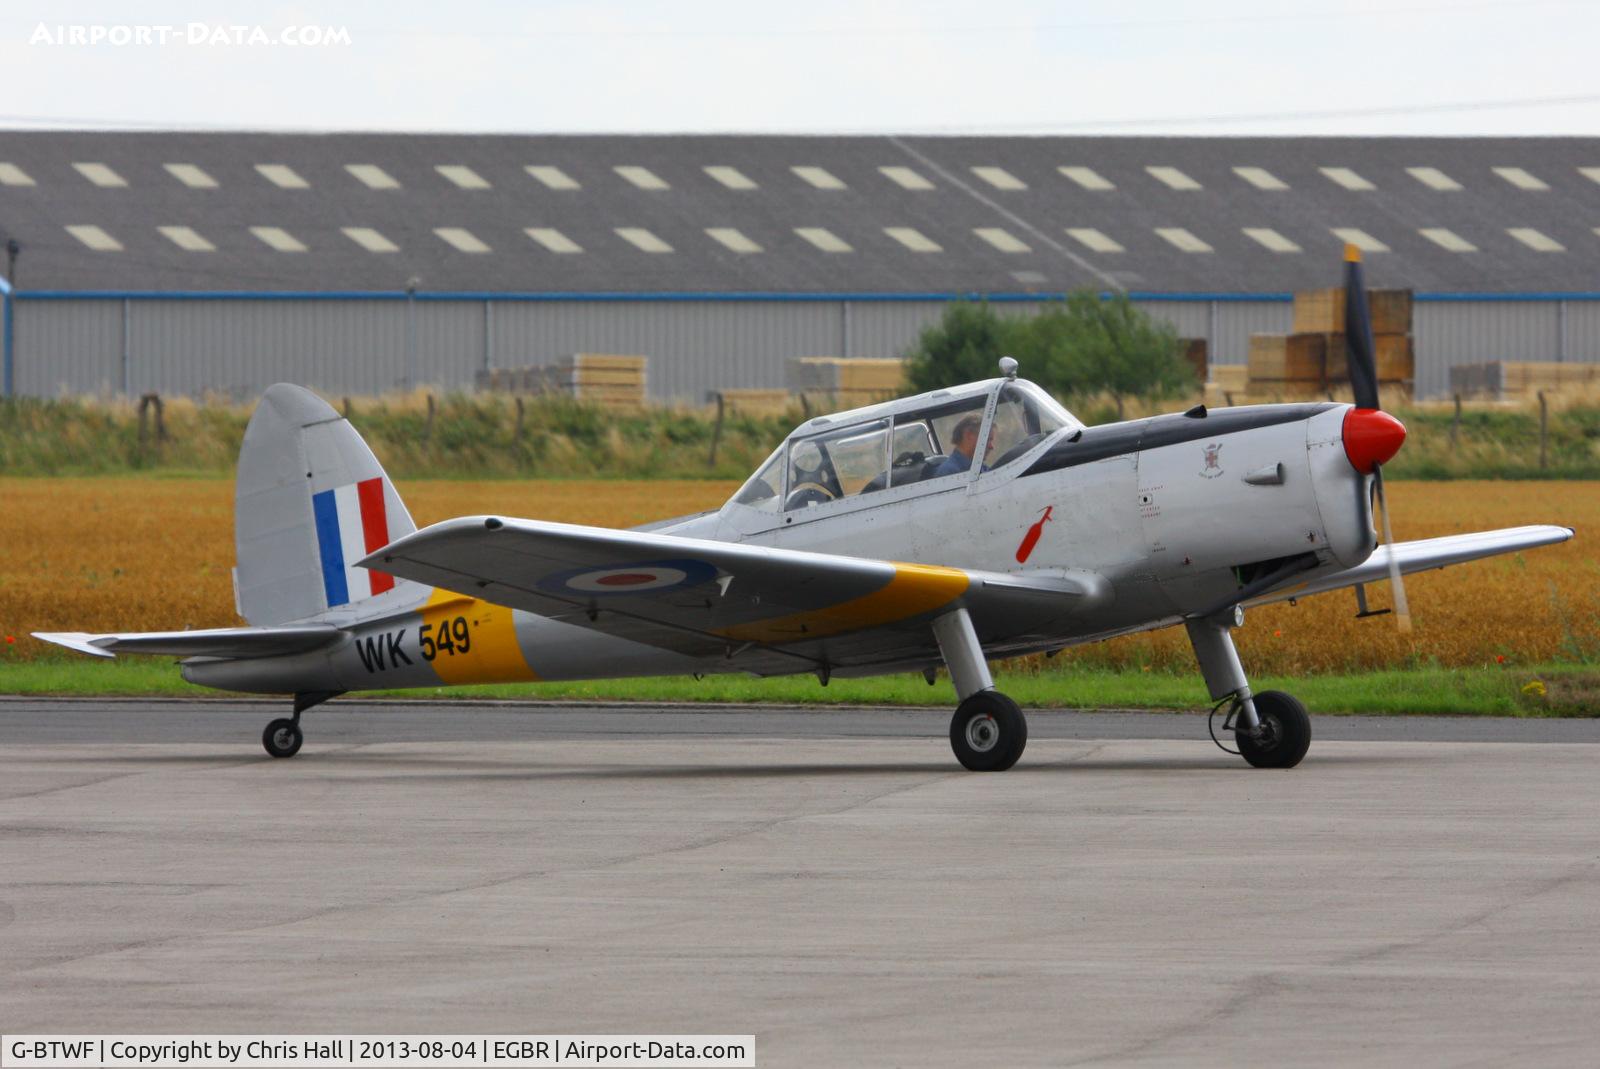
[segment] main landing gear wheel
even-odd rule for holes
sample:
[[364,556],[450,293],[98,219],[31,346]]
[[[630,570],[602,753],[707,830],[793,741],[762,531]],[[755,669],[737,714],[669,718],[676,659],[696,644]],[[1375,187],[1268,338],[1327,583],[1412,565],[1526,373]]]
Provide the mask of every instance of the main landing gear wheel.
[[971,695],[959,705],[951,721],[950,738],[955,756],[964,767],[973,771],[1003,771],[1012,767],[1022,755],[1027,739],[1027,725],[1021,710],[1013,700],[998,691],[987,690]]
[[1253,702],[1261,724],[1261,731],[1256,736],[1243,729],[1235,729],[1235,740],[1241,756],[1252,766],[1260,768],[1293,768],[1304,758],[1311,741],[1311,724],[1306,708],[1299,700],[1284,692],[1268,691],[1253,696]]
[[263,731],[262,741],[267,753],[275,758],[286,758],[294,756],[300,749],[304,740],[302,731],[296,719],[280,718],[270,722]]

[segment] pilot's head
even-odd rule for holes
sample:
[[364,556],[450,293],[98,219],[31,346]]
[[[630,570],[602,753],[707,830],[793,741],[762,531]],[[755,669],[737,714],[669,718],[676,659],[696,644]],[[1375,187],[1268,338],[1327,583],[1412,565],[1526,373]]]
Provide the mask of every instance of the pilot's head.
[[[952,444],[954,449],[969,460],[973,457],[982,420],[979,414],[971,414],[958,421],[952,431]],[[989,445],[993,444],[993,432],[991,431]]]

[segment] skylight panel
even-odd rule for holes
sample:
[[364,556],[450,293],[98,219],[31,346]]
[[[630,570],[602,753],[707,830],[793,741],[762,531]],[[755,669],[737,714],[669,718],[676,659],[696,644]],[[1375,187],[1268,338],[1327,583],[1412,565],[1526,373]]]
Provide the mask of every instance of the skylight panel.
[[904,189],[912,191],[924,191],[934,189],[934,184],[918,172],[908,167],[902,166],[883,166],[878,169],[887,178]]
[[467,229],[456,227],[441,227],[432,229],[435,235],[458,251],[469,254],[488,254],[492,248]]
[[758,253],[762,251],[761,246],[735,228],[707,228],[706,233],[716,241],[731,251],[742,254]]
[[1012,191],[1024,190],[1028,188],[1025,182],[1001,167],[991,166],[974,166],[970,169],[975,175],[998,190]]
[[909,250],[920,253],[937,253],[942,251],[942,247],[937,243],[916,229],[909,227],[886,227],[883,232]]
[[673,253],[673,248],[667,243],[647,229],[641,228],[615,228],[615,233],[643,252],[658,254]]
[[1363,252],[1374,253],[1379,253],[1392,251],[1388,245],[1359,228],[1332,228],[1330,232],[1343,243],[1354,245]]
[[1170,166],[1147,166],[1145,169],[1151,176],[1174,190],[1181,191],[1197,190],[1202,188],[1200,183],[1178,168]]
[[287,189],[304,189],[309,188],[309,183],[290,167],[282,164],[258,164],[254,167],[264,178],[280,188]]
[[95,251],[123,251],[123,245],[100,227],[95,225],[80,225],[66,225],[67,232],[88,248]]
[[1122,245],[1098,229],[1092,228],[1067,228],[1066,233],[1073,238],[1093,251],[1101,253],[1120,253],[1126,251]]
[[342,231],[348,238],[370,253],[383,254],[398,252],[400,248],[380,232],[372,228],[360,227],[343,227]]
[[975,228],[973,232],[981,239],[999,251],[1010,254],[1025,253],[1031,251],[1029,246],[1004,228]]
[[552,253],[561,254],[574,254],[583,252],[581,247],[557,229],[549,228],[526,228],[525,233],[533,240]]
[[1549,185],[1523,168],[1522,167],[1493,167],[1492,171],[1497,175],[1516,188],[1527,191],[1548,191]]
[[1286,183],[1265,169],[1257,166],[1236,166],[1231,169],[1242,179],[1256,188],[1265,191],[1281,191],[1291,188]]
[[652,171],[645,167],[636,165],[620,165],[613,168],[614,172],[639,189],[654,191],[665,190],[671,187],[666,181]]
[[248,229],[256,238],[276,251],[286,253],[301,253],[307,251],[307,246],[279,227],[254,226]]
[[544,165],[530,165],[525,167],[527,173],[550,189],[566,191],[581,189],[580,184],[566,173],[559,167]]
[[189,188],[202,189],[216,188],[218,184],[216,180],[204,170],[195,164],[185,163],[168,163],[163,166],[172,176]]
[[95,162],[76,162],[71,165],[85,178],[98,187],[107,188],[127,187],[128,183],[124,178],[109,166],[103,163]]
[[1342,167],[1322,167],[1318,169],[1330,180],[1348,190],[1355,191],[1369,191],[1377,188],[1372,183],[1350,168]]
[[368,187],[375,190],[400,189],[400,183],[380,166],[373,164],[348,164],[344,167],[351,175]]
[[1550,253],[1566,251],[1564,246],[1544,233],[1534,228],[1508,228],[1507,233],[1516,240],[1534,251]]
[[1210,245],[1185,228],[1156,228],[1155,233],[1181,251],[1188,253],[1209,253],[1214,251]]
[[206,252],[215,251],[214,245],[189,226],[158,226],[158,231],[181,249],[192,252]]
[[1293,241],[1274,229],[1246,227],[1242,229],[1243,233],[1250,238],[1269,250],[1276,253],[1297,253],[1302,251],[1301,247]]
[[36,186],[34,179],[14,163],[0,162],[0,185],[9,186]]
[[1457,191],[1463,188],[1458,182],[1437,168],[1429,167],[1407,167],[1407,172],[1420,183],[1436,191]]
[[1477,251],[1476,246],[1447,228],[1425,228],[1418,231],[1421,235],[1448,251],[1462,253],[1473,252]]
[[823,190],[841,190],[847,188],[843,181],[822,167],[816,166],[793,166],[790,171],[815,188]]
[[735,167],[723,165],[704,166],[704,171],[712,178],[727,188],[735,190],[752,190],[758,188],[757,184],[742,172]]
[[491,184],[479,174],[470,167],[465,165],[436,165],[435,170],[459,188],[466,190],[482,190],[491,188]]
[[822,251],[830,253],[848,253],[854,251],[849,244],[826,228],[805,227],[795,229],[795,233],[803,239]]
[[1086,190],[1095,191],[1107,191],[1115,188],[1114,184],[1091,168],[1084,166],[1059,166],[1059,172]]

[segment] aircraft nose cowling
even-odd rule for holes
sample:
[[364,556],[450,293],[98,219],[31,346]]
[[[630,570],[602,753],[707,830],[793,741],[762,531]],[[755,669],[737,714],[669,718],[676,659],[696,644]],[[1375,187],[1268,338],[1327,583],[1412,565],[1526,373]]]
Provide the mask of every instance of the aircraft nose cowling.
[[1378,409],[1352,408],[1346,414],[1342,429],[1342,440],[1347,457],[1356,471],[1363,474],[1371,474],[1376,466],[1387,462],[1398,452],[1406,437],[1406,429],[1400,420]]

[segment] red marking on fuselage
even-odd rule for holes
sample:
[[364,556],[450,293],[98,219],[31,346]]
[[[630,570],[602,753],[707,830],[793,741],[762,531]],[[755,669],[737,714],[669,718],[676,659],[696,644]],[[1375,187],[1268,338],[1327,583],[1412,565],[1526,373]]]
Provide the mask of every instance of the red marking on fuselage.
[[1051,520],[1052,506],[1046,506],[1040,519],[1031,525],[1018,547],[1016,554],[1016,560],[1020,563],[1025,563],[1033,551],[1041,537],[1043,524]]
[[631,586],[655,581],[658,577],[652,574],[640,573],[622,573],[598,577],[594,581],[597,586]]

